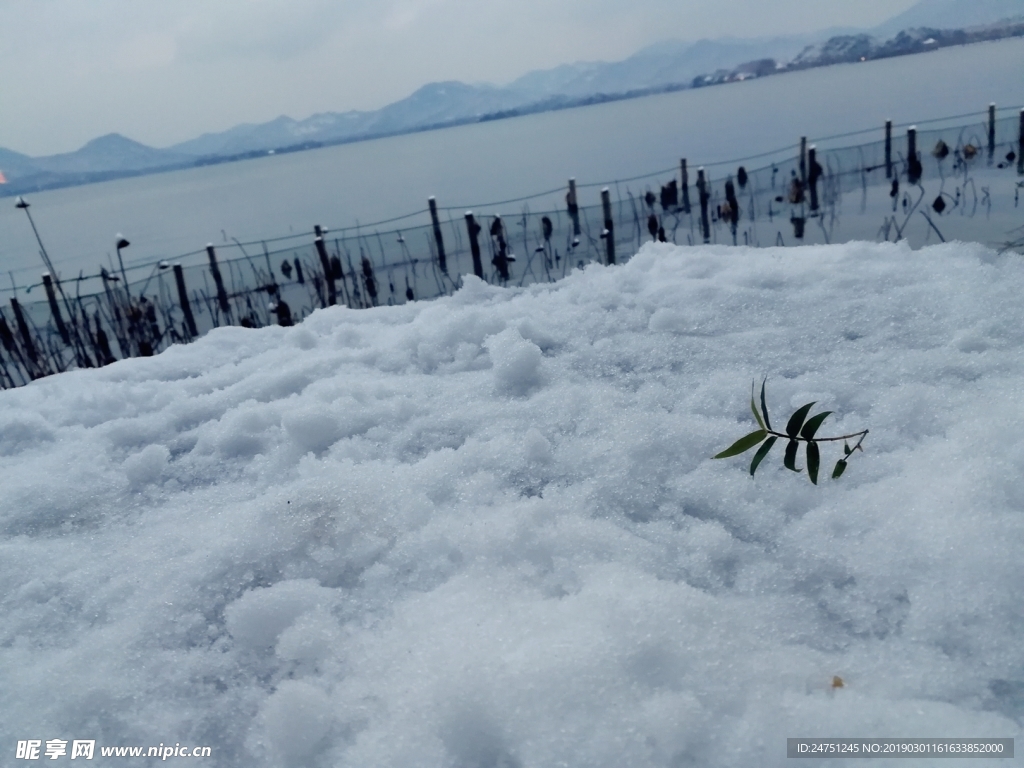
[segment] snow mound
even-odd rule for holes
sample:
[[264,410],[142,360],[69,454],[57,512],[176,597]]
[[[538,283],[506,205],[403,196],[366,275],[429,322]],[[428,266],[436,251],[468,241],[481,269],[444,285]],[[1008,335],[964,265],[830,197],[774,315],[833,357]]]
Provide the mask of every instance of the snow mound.
[[[504,290],[471,278],[453,298],[366,311],[320,310],[296,328],[222,329],[158,356],[52,377],[0,397],[0,750],[26,739],[94,739],[100,745],[209,744],[212,766],[451,766],[784,766],[787,737],[1020,736],[1024,707],[1024,485],[1024,262],[967,244],[921,248],[856,244],[793,249],[689,248],[649,245],[624,266],[587,268],[556,284]],[[777,422],[811,399],[834,413],[819,434],[872,430],[842,479],[814,486],[770,456],[751,480],[747,457],[713,462],[709,457],[752,429],[748,386],[767,374],[769,410]]]

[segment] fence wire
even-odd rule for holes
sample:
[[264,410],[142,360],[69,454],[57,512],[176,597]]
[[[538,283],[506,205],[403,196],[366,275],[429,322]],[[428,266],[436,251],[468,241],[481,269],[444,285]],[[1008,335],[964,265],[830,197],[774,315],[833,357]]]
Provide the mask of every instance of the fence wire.
[[[526,197],[518,214],[503,216],[490,212],[508,201],[480,206],[472,213],[449,207],[435,208],[435,223],[398,228],[393,226],[427,212],[394,217],[373,226],[324,231],[206,249],[206,263],[183,266],[161,261],[144,277],[130,281],[103,269],[95,280],[103,289],[81,294],[84,278],[63,282],[44,275],[46,299],[21,303],[16,297],[0,310],[0,388],[15,387],[66,369],[103,366],[121,358],[153,355],[173,344],[186,343],[219,326],[293,325],[317,309],[334,305],[357,309],[435,298],[457,291],[463,275],[474,274],[489,283],[506,286],[555,281],[592,262],[624,261],[646,242],[772,246],[907,239],[913,246],[952,240],[977,241],[997,245],[1021,244],[1024,227],[1024,115],[990,121],[987,117],[943,128],[892,129],[889,137],[853,146],[818,150],[812,145],[795,147],[789,158],[748,168],[742,161],[693,169],[686,166],[615,183],[599,193],[589,184],[566,190],[565,205],[556,210],[531,211]],[[752,166],[766,155],[746,160]],[[592,204],[577,204],[585,196]]]

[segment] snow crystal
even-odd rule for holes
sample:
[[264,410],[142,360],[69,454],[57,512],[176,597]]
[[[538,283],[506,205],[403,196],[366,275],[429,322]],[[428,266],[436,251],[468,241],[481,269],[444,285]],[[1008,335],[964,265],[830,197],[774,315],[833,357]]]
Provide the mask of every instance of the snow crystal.
[[489,338],[485,343],[491,359],[494,373],[496,392],[524,396],[539,385],[541,380],[540,371],[542,359],[541,351],[537,345],[524,339],[517,329],[508,329]]
[[[210,766],[784,766],[787,737],[1023,736],[1024,637],[1024,485],[1024,265],[1018,256],[955,243],[913,251],[901,245],[856,244],[790,249],[648,246],[623,266],[589,266],[558,283],[504,290],[470,277],[452,298],[362,311],[324,309],[294,328],[224,328],[153,358],[57,375],[0,396],[0,750],[26,739],[95,739],[98,745],[210,744]],[[774,425],[809,400],[833,412],[819,435],[872,430],[841,480],[813,486],[771,454],[752,480],[748,456],[714,462],[710,457],[753,428],[748,388],[764,376]],[[823,475],[842,450],[823,447]]]
[[132,487],[137,489],[147,484],[156,482],[160,477],[170,458],[170,451],[164,445],[151,444],[138,453],[125,460],[124,465],[125,473]]

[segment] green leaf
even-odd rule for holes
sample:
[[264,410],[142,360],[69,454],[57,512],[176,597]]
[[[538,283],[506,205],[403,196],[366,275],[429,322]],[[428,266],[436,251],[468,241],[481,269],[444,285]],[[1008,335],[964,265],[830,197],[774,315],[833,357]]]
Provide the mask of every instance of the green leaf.
[[753,477],[759,465],[771,450],[778,438],[773,436],[763,444],[754,457],[751,464],[750,471],[751,476]]
[[832,475],[832,479],[838,479],[845,471],[848,463],[844,460],[839,460],[836,465]]
[[750,403],[751,409],[754,415],[757,422],[761,429],[766,429],[764,422],[760,414],[757,409],[754,398],[754,384],[752,380],[751,400]]
[[796,467],[795,464],[799,443],[795,440],[790,440],[786,449],[784,463],[785,467],[795,472],[800,472],[803,470]]
[[816,442],[808,442],[806,450],[807,466],[807,470],[810,478],[813,484],[817,485],[818,475],[820,460],[819,448]]
[[832,412],[829,411],[816,415],[808,420],[804,425],[800,433],[802,437],[809,441],[813,439],[818,429],[827,416],[831,415]]
[[845,456],[849,456],[852,452],[852,449],[851,449],[846,441],[844,441],[844,452]]
[[766,377],[763,381],[762,386],[760,400],[761,398],[761,409],[763,416],[766,430],[771,430],[771,426],[767,406],[766,407],[765,391]]
[[798,409],[791,417],[787,425],[786,432],[792,438],[797,437],[808,413],[815,403],[813,402],[805,405]]
[[766,430],[758,430],[745,436],[737,441],[731,446],[722,452],[712,458],[718,459],[727,458],[741,454],[761,442],[767,435]]

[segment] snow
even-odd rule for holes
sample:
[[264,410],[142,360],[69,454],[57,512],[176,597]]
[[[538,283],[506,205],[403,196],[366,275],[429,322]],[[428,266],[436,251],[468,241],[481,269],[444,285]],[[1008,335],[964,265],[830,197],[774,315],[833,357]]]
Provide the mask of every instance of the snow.
[[[98,745],[210,744],[210,766],[784,766],[787,737],[1018,737],[1024,712],[1024,557],[1024,398],[1024,265],[1018,256],[958,243],[913,250],[903,245],[857,243],[787,249],[645,247],[624,266],[587,268],[558,283],[506,291],[470,277],[454,297],[379,309],[319,311],[294,328],[224,328],[158,356],[54,376],[0,396],[0,750],[26,739],[95,739]],[[818,435],[872,430],[842,479],[815,485],[783,468],[780,448],[750,478],[749,455],[715,462],[709,458],[752,429],[749,383],[766,375],[769,412],[777,423],[811,399],[833,412]],[[839,457],[823,448],[823,469]]]

